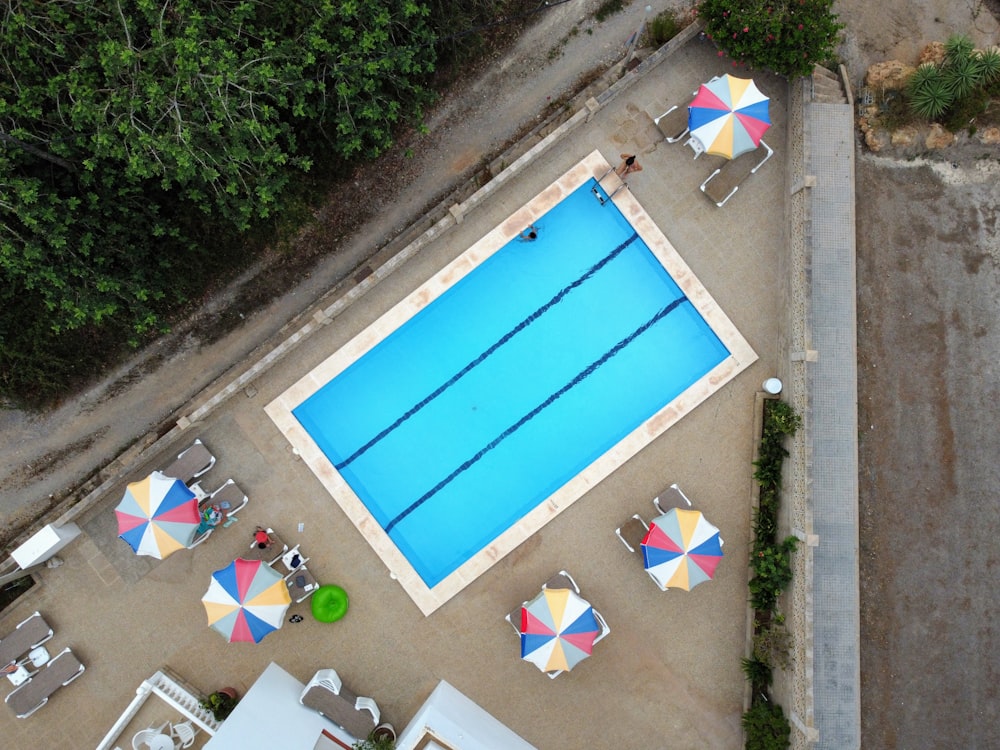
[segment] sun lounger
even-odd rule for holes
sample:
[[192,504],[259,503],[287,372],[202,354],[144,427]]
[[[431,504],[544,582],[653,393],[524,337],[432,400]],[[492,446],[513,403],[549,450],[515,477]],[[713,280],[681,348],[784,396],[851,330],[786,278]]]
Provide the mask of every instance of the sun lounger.
[[520,637],[521,631],[521,626],[522,614],[524,603],[523,603],[503,617],[514,629]]
[[[773,150],[762,140],[758,149],[743,154],[727,162],[720,168],[715,170],[701,185],[701,189],[718,207],[722,207],[738,190],[742,182],[757,171],[773,154]],[[758,162],[761,149],[766,150],[766,155]]]
[[272,544],[262,550],[255,541],[251,542],[249,549],[243,556],[244,559],[265,561],[269,566],[278,560],[288,551],[288,547],[272,528],[268,527],[266,531],[272,542]]
[[655,125],[668,143],[674,143],[682,139],[689,132],[688,123],[688,112],[686,107],[682,108],[677,105],[675,105],[669,109],[654,120]]
[[324,669],[318,671],[305,687],[299,698],[301,704],[316,711],[339,726],[355,738],[366,738],[379,722],[376,717],[377,707],[372,712],[366,702],[359,708],[357,695],[343,684],[334,670]]
[[67,647],[27,681],[10,693],[5,700],[18,718],[27,718],[47,703],[50,696],[63,686],[67,685],[83,673],[85,668]]
[[0,666],[5,666],[16,661],[21,657],[48,640],[53,636],[53,630],[37,611],[17,625],[16,629],[0,641]]
[[653,499],[653,504],[659,515],[664,515],[668,509],[675,507],[680,507],[682,502],[691,507],[691,502],[680,489],[677,483],[673,484],[659,496]]
[[649,529],[648,524],[636,513],[624,524],[620,527],[616,529],[615,533],[630,552],[635,552],[639,550],[641,543]]
[[563,570],[549,579],[542,587],[544,589],[570,589],[579,595],[580,590],[575,581],[569,573]]
[[290,572],[285,578],[289,591],[290,596],[296,603],[300,603],[312,595],[319,586],[319,584],[317,580],[306,567],[305,564],[301,564],[298,568]]
[[166,476],[179,479],[186,484],[203,475],[214,466],[216,459],[209,451],[200,439],[195,439],[192,445],[180,454],[174,462],[161,472]]
[[[248,503],[248,497],[238,485],[230,477],[221,487],[210,494],[209,499],[212,504],[221,506],[227,518],[231,518]],[[228,508],[224,505],[228,503]]]

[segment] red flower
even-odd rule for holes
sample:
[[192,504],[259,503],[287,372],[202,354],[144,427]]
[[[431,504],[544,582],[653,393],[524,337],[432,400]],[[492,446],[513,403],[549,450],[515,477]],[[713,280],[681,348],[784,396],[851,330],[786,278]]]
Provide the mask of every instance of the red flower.
[[724,52],[720,50],[718,53],[718,56],[721,57],[724,55]]
[[802,23],[798,24],[798,30],[802,30],[804,27]]
[[747,33],[749,31],[749,27],[744,27],[743,30],[744,33]]

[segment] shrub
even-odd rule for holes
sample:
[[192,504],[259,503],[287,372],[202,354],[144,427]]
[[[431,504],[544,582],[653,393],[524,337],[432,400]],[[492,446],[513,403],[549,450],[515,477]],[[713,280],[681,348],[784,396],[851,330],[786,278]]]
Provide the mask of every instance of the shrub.
[[742,717],[742,724],[746,733],[746,750],[783,750],[789,746],[790,726],[780,706],[776,703],[760,701],[754,704]]
[[672,9],[667,9],[653,18],[648,25],[647,32],[651,46],[658,48],[672,39],[681,31],[684,26]]
[[918,67],[907,83],[907,95],[912,109],[919,116],[930,120],[934,120],[941,116],[953,100],[951,92],[942,70],[932,63],[924,63]]
[[801,76],[810,74],[814,65],[830,60],[839,42],[839,33],[844,27],[831,11],[833,0],[703,0],[699,6],[699,15],[705,22],[705,32],[735,63],[767,68],[785,76]]
[[752,606],[758,610],[771,610],[792,578],[790,559],[791,554],[795,549],[798,541],[796,537],[788,536],[779,544],[759,544],[755,541],[750,564],[755,574],[749,584]]
[[750,683],[754,693],[763,692],[772,683],[773,675],[771,666],[766,660],[760,659],[756,655],[752,658],[743,658],[741,664],[745,676]]

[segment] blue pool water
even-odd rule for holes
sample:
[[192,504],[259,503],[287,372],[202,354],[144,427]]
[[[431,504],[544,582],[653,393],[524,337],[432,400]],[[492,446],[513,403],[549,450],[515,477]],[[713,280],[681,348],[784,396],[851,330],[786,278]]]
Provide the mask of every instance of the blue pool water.
[[296,417],[429,587],[434,586],[727,357],[728,351],[612,202],[602,206],[592,194],[593,180],[567,197],[536,222],[539,237],[533,241],[513,240],[292,411]]

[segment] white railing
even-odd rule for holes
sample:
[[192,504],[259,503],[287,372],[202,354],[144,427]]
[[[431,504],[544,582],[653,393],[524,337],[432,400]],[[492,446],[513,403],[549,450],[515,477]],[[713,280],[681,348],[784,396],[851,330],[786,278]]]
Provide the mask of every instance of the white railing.
[[201,696],[182,682],[180,678],[158,670],[149,679],[145,680],[136,691],[136,696],[118,719],[112,728],[97,746],[96,750],[109,750],[145,702],[151,695],[155,695],[178,711],[185,717],[196,724],[210,736],[213,736],[222,724],[210,712],[200,706]]

